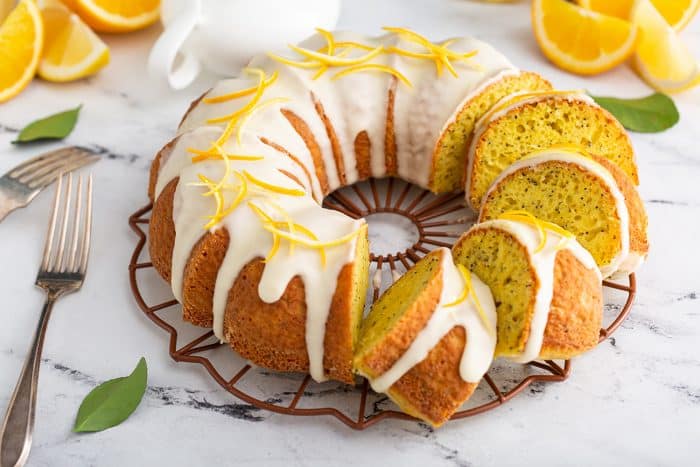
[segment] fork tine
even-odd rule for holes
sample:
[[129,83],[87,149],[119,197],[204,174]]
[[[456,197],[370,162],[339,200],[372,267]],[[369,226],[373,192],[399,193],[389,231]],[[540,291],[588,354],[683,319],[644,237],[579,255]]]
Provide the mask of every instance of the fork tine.
[[43,154],[28,160],[17,166],[7,174],[15,179],[21,177],[30,171],[35,170],[56,160],[59,160],[70,156],[75,153],[80,151],[87,152],[87,150],[72,146],[73,147],[63,148]]
[[67,173],[93,162],[99,159],[99,156],[94,155],[87,153],[78,153],[67,158],[54,162],[50,165],[42,168],[33,173],[23,176],[20,180],[21,183],[25,183],[31,188],[42,188],[53,182],[60,172]]
[[88,176],[87,189],[87,198],[85,216],[85,220],[83,232],[80,268],[79,273],[85,274],[87,266],[89,252],[91,239],[92,211],[93,181],[92,175]]
[[80,222],[81,216],[82,201],[83,181],[83,177],[79,175],[77,189],[77,197],[74,212],[74,220],[72,230],[71,246],[68,254],[69,262],[67,266],[67,270],[72,272],[76,271],[77,254]]
[[63,208],[63,213],[57,253],[53,256],[52,267],[48,270],[51,271],[59,272],[63,269],[66,234],[68,226],[71,204],[72,180],[72,173],[69,173],[65,192],[66,198]]
[[58,178],[58,179],[51,217],[50,216],[49,226],[45,242],[44,253],[42,261],[41,270],[48,270],[50,260],[52,251],[53,240],[61,197],[63,175]]

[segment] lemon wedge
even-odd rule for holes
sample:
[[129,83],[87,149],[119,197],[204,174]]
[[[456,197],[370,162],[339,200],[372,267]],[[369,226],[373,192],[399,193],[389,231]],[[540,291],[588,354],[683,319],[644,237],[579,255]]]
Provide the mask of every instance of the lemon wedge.
[[36,4],[31,0],[22,0],[10,13],[0,27],[0,102],[6,101],[18,94],[29,84],[36,72],[41,54],[44,35],[43,25],[40,12]]
[[45,44],[41,60],[38,69],[39,76],[49,81],[60,82],[73,81],[93,74],[109,63],[109,50],[99,37],[76,15],[62,5],[46,0],[42,5],[41,12],[44,24],[45,36]]
[[674,30],[649,0],[636,0],[631,13],[631,20],[640,28],[640,38],[633,59],[633,66],[640,76],[655,89],[665,92],[679,92],[700,84],[700,65]]

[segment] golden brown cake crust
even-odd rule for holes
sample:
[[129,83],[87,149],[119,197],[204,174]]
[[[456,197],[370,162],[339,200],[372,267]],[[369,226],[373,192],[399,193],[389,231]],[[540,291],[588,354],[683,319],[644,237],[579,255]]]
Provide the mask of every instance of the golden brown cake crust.
[[391,83],[388,93],[387,110],[387,117],[385,129],[385,165],[388,176],[396,175],[398,172],[397,149],[394,126],[394,118],[395,98],[398,81],[395,77]]
[[[460,363],[467,337],[463,327],[455,327],[441,339],[424,360],[416,365],[391,386],[388,393],[400,406],[402,410],[435,426],[442,425],[470,396],[478,385],[463,381],[459,372]],[[424,328],[438,305],[443,285],[443,274],[434,274],[424,287],[423,291],[393,327],[369,353],[358,357],[355,366],[370,378],[376,378],[391,368],[410,346],[420,331]]]
[[186,112],[185,112],[178,125],[178,127],[182,126],[192,110],[202,101],[211,90],[211,88],[196,99],[191,102]]
[[164,280],[170,282],[171,278],[171,267],[172,257],[175,240],[175,228],[172,215],[174,197],[179,178],[176,178],[168,183],[153,204],[149,226],[149,252],[152,264],[156,270]]
[[606,168],[611,173],[624,197],[629,215],[630,245],[630,252],[634,252],[646,256],[649,250],[649,243],[647,230],[648,224],[648,220],[647,213],[638,191],[630,177],[620,168],[605,158],[597,155],[591,155],[595,160]]
[[602,286],[597,275],[591,270],[587,268],[568,250],[564,249],[558,252],[555,262],[553,295],[543,341],[540,358],[545,359],[567,359],[580,354],[595,347],[598,342],[602,320],[603,301],[602,296]]
[[[258,285],[264,265],[261,260],[255,260],[247,265],[236,279],[229,293],[224,319],[224,332],[232,347],[244,357],[261,366],[280,371],[308,371],[308,358],[305,339],[306,307],[303,281],[297,277],[291,281],[281,299],[269,305],[259,298]],[[223,228],[211,233],[204,233],[193,249],[186,266],[183,278],[183,319],[197,326],[211,327],[213,323],[212,308],[214,286],[230,240],[229,233]],[[355,263],[348,263],[340,272],[327,323],[324,344],[324,368],[330,378],[352,384],[354,380],[352,368],[353,345],[352,306],[353,283],[352,279]],[[179,179],[173,179],[163,190],[154,204],[150,225],[149,246],[153,265],[165,280],[170,281],[175,231],[172,215],[173,200]]]
[[[306,314],[305,285],[300,277],[293,277],[279,301],[270,304],[265,302],[259,297],[258,286],[264,270],[264,263],[261,257],[247,264],[235,280],[229,292],[224,318],[224,335],[233,349],[245,358],[258,365],[279,371],[308,372],[309,363],[306,345]],[[348,264],[341,270],[326,327],[324,342],[324,369],[330,378],[352,384],[354,380],[352,369],[353,342],[350,311],[353,264]]]
[[311,92],[311,97],[316,111],[324,126],[329,140],[331,144],[331,148],[340,185],[343,186],[347,184],[346,175],[342,150],[332,123],[328,117],[320,100]]
[[370,156],[371,152],[371,142],[368,133],[365,131],[361,131],[356,136],[354,142],[354,148],[359,180],[363,180],[369,178],[371,175]]
[[217,275],[225,256],[230,240],[229,234],[226,228],[221,228],[212,233],[208,232],[203,235],[193,248],[183,275],[182,305],[183,309],[183,319],[197,326],[212,328],[213,324],[213,313],[212,315],[214,290]]
[[311,130],[303,119],[290,110],[282,109],[282,113],[305,143],[312,157],[314,165],[316,177],[318,178],[321,189],[324,195],[328,195],[329,188],[325,165],[320,148]]

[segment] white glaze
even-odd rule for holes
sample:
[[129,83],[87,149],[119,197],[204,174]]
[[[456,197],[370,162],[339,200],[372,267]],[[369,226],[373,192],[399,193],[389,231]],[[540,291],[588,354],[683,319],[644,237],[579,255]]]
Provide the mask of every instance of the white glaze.
[[525,97],[501,108],[503,104],[511,100],[515,97],[528,94],[531,91],[520,91],[504,97],[493,106],[491,110],[484,115],[476,122],[467,153],[467,164],[465,182],[465,197],[468,203],[472,208],[477,209],[477,206],[473,206],[470,200],[471,182],[476,149],[484,133],[491,123],[506,115],[514,109],[527,105],[549,99],[553,99],[584,102],[593,106],[598,106],[592,98],[585,94],[576,92],[566,93],[559,91],[553,91],[550,93],[539,93],[535,96]]
[[[484,209],[484,202],[503,180],[516,172],[526,168],[533,168],[541,164],[553,161],[559,161],[576,165],[591,173],[602,181],[615,200],[616,216],[619,221],[619,228],[620,248],[608,264],[599,265],[602,276],[606,278],[611,276],[621,269],[630,256],[630,227],[629,214],[624,195],[613,177],[605,167],[590,158],[575,152],[558,149],[550,149],[538,152],[516,161],[508,167],[498,176],[482,199],[481,211]],[[627,267],[634,267],[636,262],[630,262]]]
[[541,241],[540,233],[537,228],[524,223],[500,219],[496,219],[477,224],[470,231],[493,228],[501,230],[508,233],[524,246],[529,256],[529,261],[538,279],[538,286],[535,296],[529,335],[523,352],[519,355],[512,358],[515,362],[524,363],[537,359],[541,349],[553,295],[555,259],[559,250],[565,249],[573,254],[576,259],[588,269],[594,272],[602,282],[602,277],[593,257],[575,239],[567,240],[556,232],[546,229],[546,241],[544,247],[540,251],[536,251]]
[[471,274],[472,287],[490,324],[486,325],[481,318],[471,296],[456,306],[444,306],[458,299],[466,286],[464,279],[454,264],[450,250],[446,248],[440,248],[441,256],[441,271],[443,283],[439,301],[433,313],[423,329],[419,332],[409,347],[394,364],[391,368],[378,377],[370,380],[371,387],[377,392],[387,392],[391,386],[417,364],[424,360],[432,349],[436,347],[443,337],[455,327],[460,326],[464,328],[466,333],[466,342],[460,362],[459,372],[463,382],[478,383],[491,365],[496,345],[496,309],[490,290],[476,275]]

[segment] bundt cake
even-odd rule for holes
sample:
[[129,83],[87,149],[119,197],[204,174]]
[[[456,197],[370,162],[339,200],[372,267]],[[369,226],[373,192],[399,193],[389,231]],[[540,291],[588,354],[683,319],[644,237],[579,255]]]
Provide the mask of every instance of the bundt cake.
[[352,382],[351,361],[367,285],[368,252],[366,224],[317,205],[329,192],[364,178],[395,175],[429,188],[435,159],[454,158],[456,165],[462,164],[463,156],[449,138],[468,129],[492,102],[513,91],[550,88],[548,83],[534,74],[520,72],[490,45],[465,37],[435,44],[410,30],[388,27],[388,34],[377,38],[321,30],[299,46],[290,46],[295,56],[272,54],[253,58],[242,77],[223,81],[191,105],[180,126],[176,139],[166,145],[153,162],[150,192],[154,203],[148,243],[154,266],[171,283],[175,297],[182,302],[184,318],[194,324],[213,327],[216,336],[253,363],[282,371],[308,371],[317,382],[329,378]]
[[[534,73],[520,71],[492,47],[471,37],[434,43],[411,30],[388,27],[386,36],[374,37],[322,30],[288,52],[254,57],[239,77],[223,80],[190,105],[173,140],[163,147],[152,163],[148,194],[153,204],[148,242],[152,265],[170,285],[187,322],[212,329],[216,336],[253,364],[280,371],[308,372],[315,381],[332,379],[353,384],[357,373],[367,377],[375,390],[387,393],[403,410],[436,426],[442,423],[469,398],[496,354],[524,363],[540,358],[570,358],[597,344],[602,312],[601,272],[631,272],[647,253],[646,215],[635,189],[637,174],[631,144],[620,124],[584,94],[554,91],[548,82]],[[407,271],[378,299],[363,322],[370,257],[366,222],[320,206],[326,194],[366,178],[395,176],[438,193],[465,190],[467,199],[485,220],[461,236],[452,251],[440,247]],[[581,155],[560,148],[525,157],[536,150],[573,144],[581,147]]]
[[375,302],[363,323],[354,362],[357,372],[367,378],[375,391],[386,393],[405,412],[436,426],[443,423],[468,399],[491,364],[496,343],[496,314],[493,299],[487,286],[462,266],[455,266],[450,250],[440,247],[427,255],[389,287],[385,293]]
[[577,148],[557,148],[537,152],[518,160],[503,171],[490,187],[481,203],[480,221],[495,219],[508,211],[526,211],[538,218],[558,225],[575,235],[577,240],[593,255],[604,277],[628,275],[636,270],[644,260],[648,252],[647,217],[643,204],[633,183],[623,171],[606,159],[593,155],[583,155]]
[[577,145],[586,151],[608,159],[622,169],[636,185],[638,181],[637,169],[630,139],[623,127],[611,114],[599,106],[585,94],[567,91],[545,91],[515,94],[504,98],[477,122],[469,144],[465,177],[465,191],[467,200],[474,209],[478,210],[484,194],[503,169],[515,161],[537,150],[546,149],[554,145]]
[[598,342],[603,310],[601,274],[593,258],[576,240],[573,235],[553,224],[539,220],[530,215],[516,212],[506,212],[498,219],[477,224],[459,238],[453,248],[454,260],[478,276],[489,287],[494,298],[498,317],[496,355],[510,358],[518,362],[527,362],[537,359],[568,359],[594,347]]

